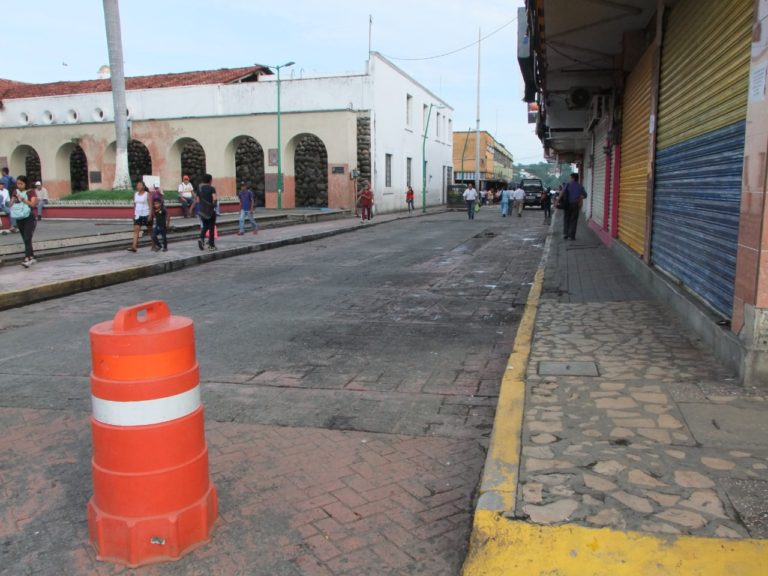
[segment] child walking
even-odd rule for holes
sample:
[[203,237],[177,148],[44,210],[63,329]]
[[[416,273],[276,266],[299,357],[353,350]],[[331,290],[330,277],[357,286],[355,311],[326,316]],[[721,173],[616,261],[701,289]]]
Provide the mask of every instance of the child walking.
[[153,199],[153,205],[152,220],[153,224],[151,237],[153,242],[152,250],[156,252],[161,250],[167,252],[167,233],[170,217],[161,199]]

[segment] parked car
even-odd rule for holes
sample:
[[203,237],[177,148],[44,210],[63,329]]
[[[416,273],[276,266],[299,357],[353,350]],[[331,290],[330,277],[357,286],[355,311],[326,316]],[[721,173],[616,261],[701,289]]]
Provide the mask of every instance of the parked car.
[[521,180],[521,186],[525,193],[524,206],[536,206],[540,207],[541,203],[541,192],[545,189],[542,180],[535,178],[526,178]]

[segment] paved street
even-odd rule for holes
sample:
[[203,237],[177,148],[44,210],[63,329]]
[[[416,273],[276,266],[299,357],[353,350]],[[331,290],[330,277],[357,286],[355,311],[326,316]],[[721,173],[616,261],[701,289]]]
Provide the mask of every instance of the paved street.
[[0,431],[0,476],[4,498],[0,504],[1,574],[121,574],[130,570],[98,562],[87,540],[85,505],[91,493],[90,464],[88,327],[112,317],[118,308],[150,299],[165,299],[174,314],[190,316],[195,322],[213,480],[219,491],[221,515],[211,541],[178,562],[142,570],[142,574],[352,575],[457,574],[466,553],[475,495],[493,419],[499,385],[533,275],[541,257],[546,229],[537,210],[526,211],[523,218],[500,219],[497,210],[483,209],[472,222],[461,212],[405,219],[307,243],[212,262],[192,268],[6,311],[0,317],[4,343],[0,358]]

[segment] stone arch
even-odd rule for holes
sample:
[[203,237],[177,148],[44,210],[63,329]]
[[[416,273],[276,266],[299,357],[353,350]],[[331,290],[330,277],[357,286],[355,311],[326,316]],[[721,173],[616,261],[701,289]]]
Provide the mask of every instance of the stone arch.
[[287,154],[293,157],[293,161],[295,184],[295,206],[300,207],[328,207],[328,163],[326,147],[322,140],[314,134],[304,133],[292,138],[286,150]]
[[141,180],[143,175],[152,175],[152,160],[151,155],[147,147],[139,140],[131,139],[128,144],[128,155],[129,173],[132,185],[135,186],[137,182]]
[[14,176],[21,174],[25,174],[32,186],[36,180],[42,180],[42,167],[39,155],[33,147],[28,145],[19,145],[13,152],[11,156],[10,169]]
[[169,166],[176,158],[179,163],[180,171],[181,175],[188,175],[194,187],[197,189],[202,180],[203,175],[206,173],[206,154],[204,149],[198,141],[192,138],[182,138],[173,145],[170,152]]
[[245,181],[254,192],[257,206],[265,206],[265,179],[264,150],[257,140],[249,136],[242,136],[234,139],[231,143],[235,168],[236,189],[239,189],[239,182]]
[[71,192],[85,191],[89,189],[89,183],[88,162],[87,157],[82,147],[77,142],[71,142],[62,146],[57,153],[56,158],[56,179],[62,181],[68,178]]

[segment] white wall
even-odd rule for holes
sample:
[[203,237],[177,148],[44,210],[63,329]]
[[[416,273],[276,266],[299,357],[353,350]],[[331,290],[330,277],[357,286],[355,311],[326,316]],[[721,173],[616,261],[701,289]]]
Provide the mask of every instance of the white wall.
[[[452,135],[448,129],[448,119],[452,119],[453,109],[438,97],[430,92],[377,53],[373,53],[370,62],[371,75],[373,79],[373,149],[374,167],[373,187],[378,211],[392,211],[405,209],[406,173],[406,158],[412,158],[412,177],[411,184],[415,192],[415,205],[422,206],[422,146],[424,130],[423,107],[433,105],[430,118],[426,143],[427,177],[427,206],[443,203],[443,166],[452,166]],[[385,186],[385,168],[386,154],[392,154],[392,175],[390,188]],[[406,107],[407,95],[411,95],[413,108],[410,125],[407,124]],[[436,125],[438,112],[441,119],[440,138],[436,137]]]
[[[195,118],[274,113],[277,107],[277,88],[275,79],[263,80],[257,82],[228,85],[206,85],[127,91],[128,116],[133,120]],[[113,122],[114,114],[111,92],[4,100],[4,110],[0,110],[0,128]],[[372,105],[368,77],[364,75],[287,80],[281,79],[281,111],[366,110]]]

